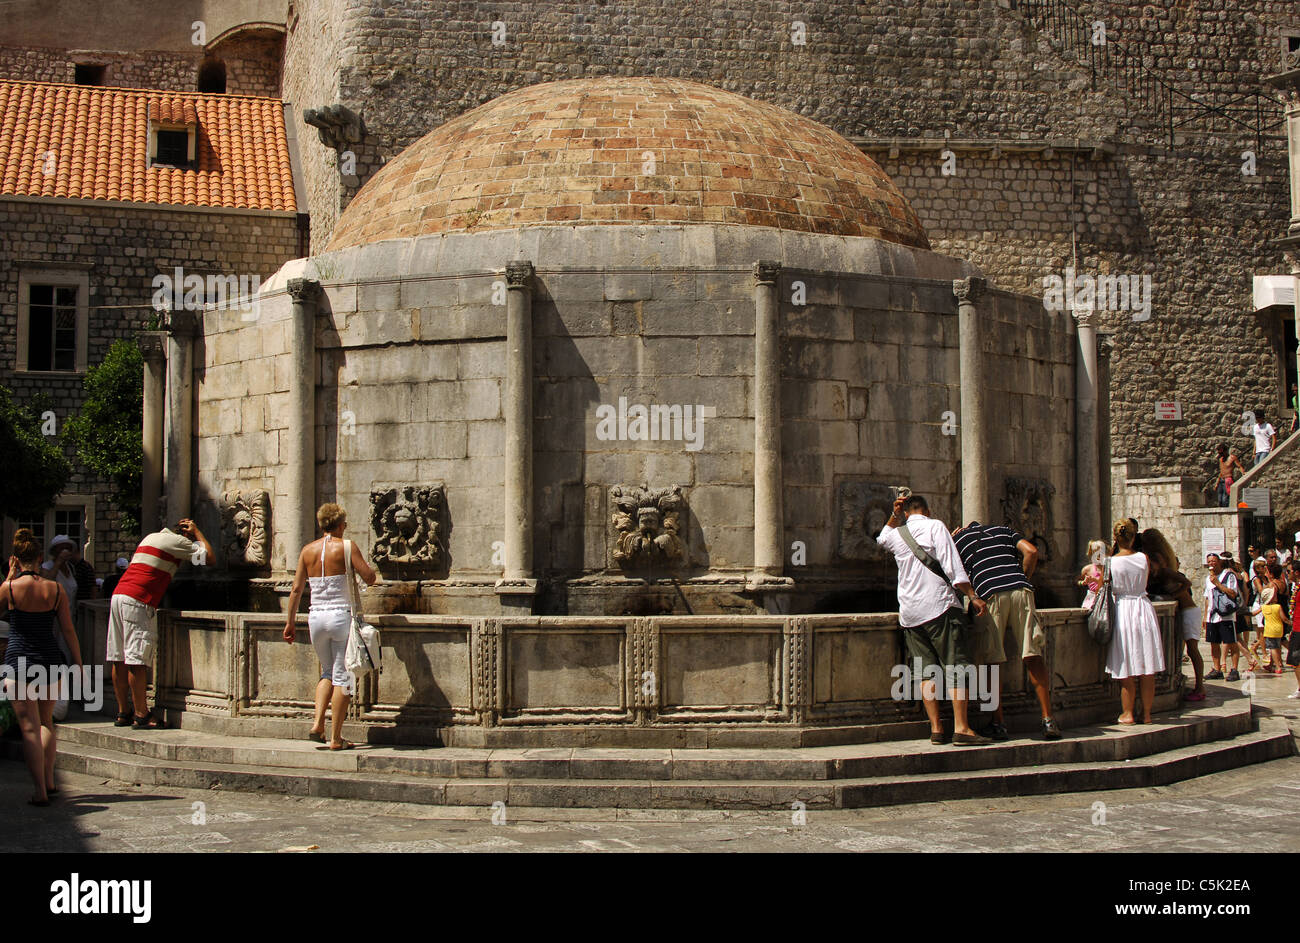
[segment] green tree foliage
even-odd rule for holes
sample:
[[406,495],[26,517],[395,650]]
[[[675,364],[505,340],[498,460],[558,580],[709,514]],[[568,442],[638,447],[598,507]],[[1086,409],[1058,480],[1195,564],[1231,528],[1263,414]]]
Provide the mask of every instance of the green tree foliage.
[[71,475],[71,468],[56,436],[43,434],[43,425],[53,428],[40,418],[48,405],[48,397],[39,396],[29,404],[17,404],[9,388],[0,387],[0,462],[0,513],[13,517],[39,515],[51,506]]
[[65,429],[65,437],[75,447],[79,460],[89,469],[112,482],[114,490],[111,500],[120,513],[122,526],[128,535],[138,535],[140,523],[143,455],[142,428],[143,393],[143,361],[141,352],[134,342],[119,339],[110,348],[102,364],[87,371],[84,383],[86,397],[80,414],[69,420]]

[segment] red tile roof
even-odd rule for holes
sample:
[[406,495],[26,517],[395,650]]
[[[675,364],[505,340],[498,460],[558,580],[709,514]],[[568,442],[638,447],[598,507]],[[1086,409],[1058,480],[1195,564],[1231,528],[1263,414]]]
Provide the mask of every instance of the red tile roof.
[[[0,194],[286,211],[296,210],[290,157],[281,102],[276,99],[0,80]],[[198,124],[197,170],[148,166],[149,117],[167,124]]]

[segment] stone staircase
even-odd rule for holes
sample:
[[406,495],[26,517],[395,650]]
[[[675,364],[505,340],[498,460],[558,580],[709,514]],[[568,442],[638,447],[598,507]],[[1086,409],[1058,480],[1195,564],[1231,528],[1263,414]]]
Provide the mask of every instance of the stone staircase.
[[[1155,786],[1295,754],[1294,741],[1285,720],[1253,716],[1248,698],[1214,694],[1195,709],[1162,716],[1151,726],[1077,728],[1055,743],[1020,738],[990,747],[960,748],[912,740],[791,749],[474,749],[360,745],[353,751],[330,752],[305,739],[262,739],[185,729],[138,732],[93,718],[60,725],[59,769],[150,786],[248,791],[446,806],[490,806],[499,801],[515,807],[669,809],[842,809],[931,801]],[[19,759],[18,743],[6,742],[7,755]]]

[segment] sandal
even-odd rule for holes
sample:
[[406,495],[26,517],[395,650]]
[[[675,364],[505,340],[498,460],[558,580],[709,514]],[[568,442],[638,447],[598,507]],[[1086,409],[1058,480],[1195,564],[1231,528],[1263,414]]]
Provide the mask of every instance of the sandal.
[[332,742],[328,747],[331,751],[346,750],[350,750],[355,748],[355,746],[351,741],[343,740],[339,746],[335,746]]
[[310,731],[307,738],[311,741],[324,744],[326,741],[324,734]]
[[130,726],[132,722],[132,713],[128,711],[118,713],[114,725],[116,727],[123,727]]
[[154,730],[165,729],[165,724],[159,721],[150,714],[144,715],[136,715],[131,729],[138,730]]
[[43,800],[39,800],[33,797],[28,800],[28,804],[37,807],[48,807],[50,803],[49,799]]

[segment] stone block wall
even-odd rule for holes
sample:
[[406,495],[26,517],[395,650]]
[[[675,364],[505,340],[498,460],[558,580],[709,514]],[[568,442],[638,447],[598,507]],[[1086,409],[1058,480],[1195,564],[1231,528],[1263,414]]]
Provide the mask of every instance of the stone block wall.
[[[741,574],[753,565],[753,473],[754,275],[746,268],[537,271],[533,293],[534,509],[537,576],[560,580],[616,572],[610,489],[615,486],[683,487],[687,506],[682,532],[688,558],[678,575]],[[446,490],[449,567],[430,577],[484,583],[500,575],[504,480],[505,308],[501,275],[437,275],[326,283],[318,325],[317,501],[336,500],[350,513],[351,535],[368,553],[376,539],[369,518],[372,490],[441,484]],[[905,484],[930,498],[935,514],[953,526],[959,523],[960,439],[956,304],[950,280],[854,275],[787,267],[779,277],[785,544],[804,543],[790,575],[880,590],[894,587],[892,563],[843,553],[843,528],[865,525],[844,517],[843,488]],[[1073,536],[1073,349],[1067,321],[1045,311],[1036,299],[995,292],[983,299],[989,384],[994,500],[1014,496],[1011,479],[1039,481],[1050,494],[1041,535],[1049,548],[1043,571],[1067,573]],[[213,496],[230,489],[265,488],[284,501],[276,483],[286,459],[284,406],[289,388],[285,295],[272,294],[254,323],[210,312],[198,411],[200,489]],[[623,404],[692,408],[699,438],[691,443],[689,429],[667,430],[661,440],[607,437],[600,424],[602,406],[616,416]],[[293,554],[276,536],[276,560]],[[344,266],[365,269],[361,252]]]
[[[171,275],[175,267],[198,274],[247,275],[266,279],[297,252],[296,222],[291,214],[178,211],[140,205],[78,201],[62,202],[0,199],[0,334],[0,383],[10,388],[21,403],[39,393],[51,394],[60,426],[80,409],[84,397],[83,374],[28,373],[18,370],[17,323],[19,312],[19,277],[24,268],[52,264],[66,270],[87,273],[89,288],[87,365],[98,364],[114,340],[131,338],[152,321],[153,278],[160,273]],[[69,450],[75,471],[65,491],[96,496],[95,565],[100,575],[111,572],[114,559],[133,550],[136,541],[121,532],[116,511],[108,505],[109,485],[79,465]]]

